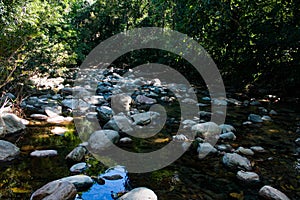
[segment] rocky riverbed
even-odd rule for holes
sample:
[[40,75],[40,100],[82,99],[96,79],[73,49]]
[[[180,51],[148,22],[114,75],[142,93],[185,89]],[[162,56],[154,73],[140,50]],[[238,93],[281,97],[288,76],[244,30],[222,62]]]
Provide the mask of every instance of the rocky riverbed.
[[[100,199],[183,199],[300,199],[300,184],[299,180],[300,164],[300,126],[299,105],[282,105],[277,97],[269,96],[259,99],[255,99],[242,95],[228,93],[226,99],[211,99],[206,91],[198,88],[190,88],[184,84],[165,83],[158,79],[136,76],[134,72],[112,68],[105,70],[84,72],[81,86],[54,85],[50,85],[51,91],[30,96],[23,101],[21,105],[26,115],[25,119],[21,119],[10,113],[10,108],[3,109],[0,119],[0,150],[1,170],[0,195],[1,199],[41,199],[45,198],[66,199],[83,199],[87,200]],[[161,148],[172,141],[176,141],[185,152],[183,156],[170,165],[157,171],[140,174],[128,173],[125,166],[118,166],[108,169],[96,159],[92,153],[105,151],[111,147],[112,143],[125,150],[140,153],[153,151]],[[227,107],[226,121],[223,125],[209,122],[212,115],[225,115],[225,113],[211,113],[210,104]],[[74,121],[83,117],[88,122],[98,120],[102,130],[75,130]],[[200,111],[183,119],[180,114],[179,101],[183,102],[185,106],[197,106]],[[159,133],[150,138],[138,138],[131,136],[138,133],[141,137],[147,132],[145,128]],[[154,109],[157,104],[163,105],[167,115],[159,109]],[[197,94],[198,100],[191,99],[193,91]],[[211,143],[210,137],[217,137],[217,143]],[[184,132],[176,133],[182,123]],[[58,92],[53,92],[55,87],[59,88]]]

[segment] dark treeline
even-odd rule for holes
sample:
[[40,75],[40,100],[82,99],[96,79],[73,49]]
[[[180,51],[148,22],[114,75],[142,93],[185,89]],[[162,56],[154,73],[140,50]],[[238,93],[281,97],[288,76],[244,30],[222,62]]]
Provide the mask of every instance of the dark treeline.
[[[32,75],[39,74],[54,76],[62,76],[72,68],[78,67],[91,50],[102,41],[115,34],[138,27],[147,27],[152,26],[172,29],[186,34],[200,43],[212,57],[221,71],[226,84],[242,90],[252,84],[256,88],[262,88],[266,91],[278,92],[282,94],[297,95],[296,91],[300,84],[300,57],[299,53],[300,39],[300,14],[299,3],[295,0],[190,0],[100,0],[96,1],[74,0],[0,0],[0,90],[16,89],[14,82],[26,83],[27,78]],[[173,66],[179,70],[185,71],[187,64],[179,58],[164,52],[149,51],[147,56],[143,53],[134,52],[118,61],[130,66],[148,61],[166,63]]]

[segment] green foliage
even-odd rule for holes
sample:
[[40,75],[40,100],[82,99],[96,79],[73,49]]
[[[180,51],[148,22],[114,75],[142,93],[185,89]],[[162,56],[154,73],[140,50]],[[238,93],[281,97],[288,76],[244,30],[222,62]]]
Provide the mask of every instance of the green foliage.
[[[200,0],[196,1],[188,0],[130,0],[126,1],[116,0],[33,0],[0,0],[0,89],[4,89],[8,85],[13,86],[12,82],[21,82],[29,76],[36,73],[53,76],[61,76],[71,68],[79,66],[90,51],[102,41],[117,33],[137,27],[154,26],[173,29],[187,34],[199,42],[210,54],[222,72],[224,79],[231,83],[242,87],[250,83],[266,84],[268,79],[270,86],[285,89],[299,87],[299,58],[300,18],[299,5],[296,0],[283,1],[279,0]],[[181,59],[173,55],[149,52],[148,56],[142,53],[131,53],[127,61],[134,59],[134,63],[140,63],[139,58],[144,55],[142,60],[155,61],[170,64],[180,71],[187,71],[187,64]],[[195,80],[199,75],[195,74]],[[127,62],[123,58],[122,62]]]

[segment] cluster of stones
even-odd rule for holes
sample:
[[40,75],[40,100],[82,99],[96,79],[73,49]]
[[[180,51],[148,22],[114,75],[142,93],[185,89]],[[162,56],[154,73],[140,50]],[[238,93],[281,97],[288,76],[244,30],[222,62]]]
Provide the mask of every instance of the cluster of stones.
[[[80,86],[61,88],[57,95],[32,96],[24,100],[21,106],[30,114],[29,118],[34,120],[43,121],[47,123],[61,125],[72,122],[73,118],[67,116],[71,113],[88,121],[99,120],[102,130],[93,130],[82,137],[84,141],[65,157],[77,163],[70,168],[70,172],[79,174],[51,182],[36,191],[31,198],[35,200],[44,199],[74,199],[78,191],[91,187],[95,181],[90,177],[80,174],[89,167],[83,160],[88,151],[95,153],[102,151],[117,143],[132,143],[131,134],[142,134],[145,129],[154,129],[161,126],[163,122],[168,121],[160,111],[151,111],[151,106],[158,104],[171,104],[179,100],[186,104],[195,104],[200,107],[209,106],[210,103],[219,106],[231,105],[242,106],[259,106],[259,101],[247,101],[241,102],[235,99],[211,99],[207,97],[202,98],[208,103],[199,103],[191,97],[191,93],[195,92],[194,88],[190,88],[182,84],[169,84],[163,83],[158,79],[149,79],[141,77],[135,77],[135,74],[125,70],[111,68],[106,70],[91,69],[80,72],[78,82]],[[207,122],[213,113],[200,111],[198,116],[194,116],[190,119],[182,119],[184,132],[172,136],[173,141],[181,142],[184,150],[192,143],[196,143],[199,160],[208,155],[220,155],[224,165],[230,169],[236,171],[237,179],[245,183],[256,183],[260,181],[259,175],[252,171],[254,167],[248,158],[257,153],[262,153],[266,151],[262,146],[240,147],[235,149],[227,143],[237,138],[235,129],[232,125],[226,124],[217,125],[213,122]],[[136,188],[117,198],[126,200],[141,199],[157,199],[154,192],[146,188]],[[14,158],[20,152],[17,147],[4,141],[0,141],[1,160],[8,161]],[[258,108],[264,115],[250,114],[244,125],[272,120],[269,115],[277,115],[275,111],[268,111],[262,107]],[[284,194],[270,186],[264,186],[259,192],[259,196],[269,199],[289,199]],[[35,150],[30,155],[41,157],[58,155],[56,150]],[[51,131],[55,134],[62,134],[67,130],[59,125]],[[8,132],[10,125],[0,125],[0,134]],[[9,124],[4,114],[0,119],[0,123]],[[25,129],[24,123],[19,119],[20,124],[19,130]],[[110,180],[122,175],[105,177]],[[126,73],[125,77],[121,76]]]

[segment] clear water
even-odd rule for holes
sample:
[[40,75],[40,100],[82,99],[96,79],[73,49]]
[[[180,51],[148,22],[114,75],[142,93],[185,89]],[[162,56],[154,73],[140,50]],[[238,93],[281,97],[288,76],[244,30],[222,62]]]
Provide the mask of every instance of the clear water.
[[[156,193],[160,200],[169,199],[259,199],[257,193],[262,186],[268,184],[280,190],[292,199],[300,199],[300,171],[296,168],[299,157],[295,155],[296,147],[294,140],[299,137],[295,132],[300,120],[299,105],[273,105],[265,104],[264,108],[277,110],[280,114],[271,118],[275,121],[258,125],[242,126],[241,123],[246,120],[249,113],[258,113],[257,107],[244,108],[240,107],[229,107],[226,122],[236,127],[237,140],[229,142],[235,149],[239,146],[248,147],[259,145],[266,149],[267,153],[257,153],[249,158],[254,166],[254,171],[260,175],[261,183],[248,185],[237,180],[235,172],[227,169],[221,163],[222,156],[209,156],[200,161],[197,156],[196,150],[192,148],[179,159],[168,167],[154,172],[142,174],[128,174],[129,179],[132,187],[148,187]],[[19,158],[9,163],[0,163],[0,199],[29,199],[32,192],[49,182],[70,175],[69,169],[72,164],[65,161],[65,156],[81,142],[71,127],[69,132],[64,137],[51,135],[49,126],[32,126],[27,129],[25,134],[15,138],[9,138],[22,150]],[[85,200],[102,199],[112,199],[111,192],[121,192],[125,190],[124,179],[112,181],[106,180],[105,186],[96,183],[87,191],[78,194]],[[171,139],[171,135],[159,134],[156,138],[144,140],[134,140],[134,150],[141,153],[145,149],[156,149],[166,144],[168,140],[154,140],[158,138],[167,138]],[[33,158],[28,155],[35,149],[56,149],[59,153],[58,157],[44,158]],[[88,162],[92,165],[85,173],[91,176],[103,176],[105,167],[91,158]],[[129,149],[133,147],[123,147]]]

